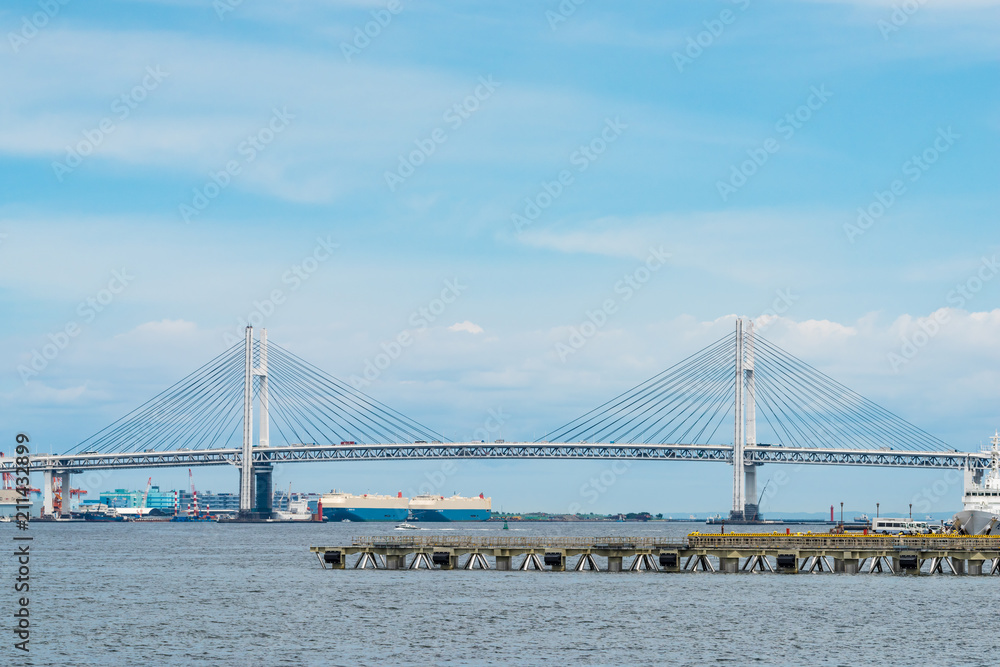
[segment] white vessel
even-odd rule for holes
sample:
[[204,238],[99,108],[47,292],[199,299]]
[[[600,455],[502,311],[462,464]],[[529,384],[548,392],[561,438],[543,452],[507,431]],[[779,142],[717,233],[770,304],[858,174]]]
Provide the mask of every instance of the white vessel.
[[283,521],[310,521],[314,518],[308,506],[308,500],[304,499],[294,500],[289,502],[288,510],[279,510],[273,511],[273,515],[276,520]]
[[991,455],[989,467],[985,469],[972,470],[967,464],[965,471],[965,480],[963,500],[964,510],[954,515],[953,524],[959,532],[971,535],[983,535],[1000,534],[1000,432],[996,432],[991,439],[991,446],[982,450]]
[[[31,503],[22,499],[18,491],[14,489],[0,489],[0,517],[12,520],[18,512],[18,503],[22,504],[22,511],[30,512]],[[29,506],[27,510],[23,509],[25,505]]]

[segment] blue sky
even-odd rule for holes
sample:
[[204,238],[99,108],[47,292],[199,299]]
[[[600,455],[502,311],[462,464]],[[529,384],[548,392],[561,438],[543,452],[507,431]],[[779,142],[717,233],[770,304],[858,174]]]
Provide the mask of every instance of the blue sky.
[[[87,3],[7,2],[0,14],[5,37],[0,56],[0,303],[4,312],[0,424],[7,442],[26,430],[40,449],[62,452],[222,351],[250,317],[261,317],[272,339],[344,380],[360,374],[386,343],[408,330],[415,341],[364,390],[453,439],[469,439],[495,411],[504,413],[503,439],[535,439],[730,331],[736,314],[757,318],[771,340],[960,449],[973,450],[997,427],[999,287],[995,278],[998,129],[998,3],[985,0],[922,4],[909,15],[880,0],[756,2],[560,3],[208,2],[176,0]],[[592,502],[582,489],[608,466],[592,463],[462,462],[440,491],[489,494],[507,509],[723,511],[729,506],[731,468],[714,464],[637,464]],[[943,477],[938,472],[785,467],[788,478],[765,510],[819,510],[834,502],[901,509]],[[288,467],[278,482],[312,490],[416,491],[441,464],[414,462]],[[609,297],[620,307],[581,349],[561,356],[558,347]],[[614,289],[655,251],[671,256],[628,300]],[[70,324],[79,332],[36,375],[17,370]],[[425,326],[415,324],[448,282],[462,285],[458,298]],[[235,490],[236,471],[202,469],[200,487]],[[141,486],[148,473],[114,473],[101,486]],[[958,506],[959,485],[935,496],[934,511]],[[153,472],[160,486],[184,485],[185,470]]]

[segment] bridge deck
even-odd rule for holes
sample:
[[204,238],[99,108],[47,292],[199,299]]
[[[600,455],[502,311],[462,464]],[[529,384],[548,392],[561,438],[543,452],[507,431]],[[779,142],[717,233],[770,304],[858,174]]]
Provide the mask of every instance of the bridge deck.
[[[712,461],[732,464],[733,449],[731,445],[577,443],[468,443],[411,443],[332,445],[297,444],[253,449],[252,455],[255,462],[294,463],[352,460],[356,461],[450,459],[592,459],[670,461]],[[745,447],[745,462],[923,468],[987,468],[989,461],[989,454],[964,452],[929,452],[925,451],[841,449],[757,445]],[[30,457],[30,470],[81,471],[88,470],[221,465],[241,465],[242,450],[233,448],[144,452],[102,453],[98,452],[69,455],[34,455]],[[0,463],[0,470],[13,472],[16,466],[12,458]]]

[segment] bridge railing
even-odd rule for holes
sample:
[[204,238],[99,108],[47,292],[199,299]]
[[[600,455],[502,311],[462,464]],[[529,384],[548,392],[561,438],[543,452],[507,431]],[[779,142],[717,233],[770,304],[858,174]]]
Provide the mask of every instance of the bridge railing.
[[866,535],[853,533],[835,534],[824,534],[798,533],[794,534],[764,533],[701,534],[694,533],[687,538],[690,548],[713,548],[804,549],[866,549],[969,550],[1000,551],[1000,536],[924,535],[911,536],[897,535]]
[[358,536],[353,538],[352,546],[379,548],[392,547],[407,548],[481,548],[485,549],[506,548],[523,548],[619,549],[623,550],[665,548],[684,548],[684,541],[671,540],[661,537],[557,537],[497,536],[398,536]]

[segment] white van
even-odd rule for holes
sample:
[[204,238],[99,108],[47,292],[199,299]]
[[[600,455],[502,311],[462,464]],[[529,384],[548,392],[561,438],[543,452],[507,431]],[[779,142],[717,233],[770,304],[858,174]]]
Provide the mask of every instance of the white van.
[[871,531],[876,534],[920,534],[928,532],[928,525],[926,521],[916,521],[906,518],[877,518],[872,521]]

